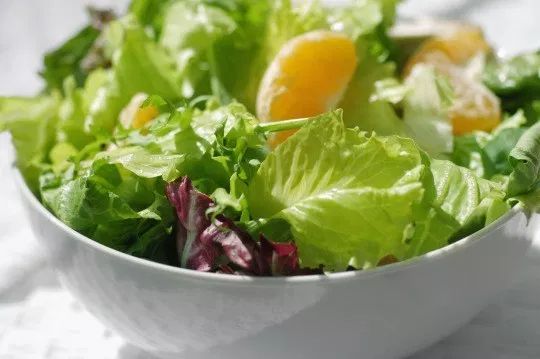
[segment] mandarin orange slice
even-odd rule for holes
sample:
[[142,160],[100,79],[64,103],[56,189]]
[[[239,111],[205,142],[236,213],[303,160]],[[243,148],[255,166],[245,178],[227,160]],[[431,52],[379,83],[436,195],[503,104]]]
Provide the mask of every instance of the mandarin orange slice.
[[[315,31],[304,34],[292,39],[284,45],[268,68],[264,76],[259,89],[257,101],[257,115],[263,121],[276,121],[315,116],[328,111],[337,105],[355,72],[357,59],[354,41],[342,34],[328,31]],[[272,148],[282,142],[295,131],[286,131],[277,134],[268,140]]]
[[461,135],[479,130],[484,131],[491,131],[500,123],[501,119],[500,101],[493,93],[478,80],[469,76],[466,71],[466,67],[471,60],[477,56],[488,54],[491,50],[480,29],[471,25],[461,25],[446,34],[426,40],[410,58],[404,69],[404,75],[407,76],[417,64],[427,64],[432,66],[440,73],[446,76],[452,84],[455,91],[454,103],[449,112],[454,134]]

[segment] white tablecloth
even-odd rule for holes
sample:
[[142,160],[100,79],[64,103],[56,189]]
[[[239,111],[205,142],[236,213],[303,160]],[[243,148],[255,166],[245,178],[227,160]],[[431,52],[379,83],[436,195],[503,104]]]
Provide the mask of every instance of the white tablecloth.
[[[22,210],[10,170],[12,158],[6,134],[0,137],[0,358],[30,359],[49,358],[59,359],[70,358],[148,358],[147,354],[125,343],[93,318],[60,286],[30,231],[28,223]],[[526,269],[513,288],[500,296],[468,325],[442,342],[414,356],[415,359],[442,358],[540,358],[540,251],[534,250],[526,261]],[[42,52],[63,39],[68,31],[72,31],[84,21],[82,6],[88,1],[60,0],[0,0],[0,95],[30,94],[39,89],[40,82],[35,73],[39,68]],[[540,1],[534,0],[495,1],[477,0],[459,0],[445,1],[413,0],[402,7],[401,14],[408,17],[420,14],[467,18],[483,25],[492,41],[510,53],[522,50],[540,48],[539,23]],[[119,9],[124,1],[101,0],[91,2],[98,5],[113,4]]]

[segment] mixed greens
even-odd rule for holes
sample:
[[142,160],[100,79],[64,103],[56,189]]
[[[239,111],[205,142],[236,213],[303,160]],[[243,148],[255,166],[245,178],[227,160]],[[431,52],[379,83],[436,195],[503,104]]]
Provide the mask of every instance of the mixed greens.
[[[365,269],[409,259],[452,243],[489,225],[519,203],[532,211],[537,207],[540,176],[540,53],[531,53],[500,61],[481,45],[471,56],[453,56],[460,43],[437,35],[417,44],[415,55],[406,54],[400,39],[389,36],[398,0],[355,0],[343,8],[325,8],[316,2],[295,6],[288,0],[134,0],[123,18],[106,11],[90,10],[90,24],[44,58],[45,89],[34,98],[0,97],[0,131],[10,131],[17,155],[17,165],[31,190],[52,213],[70,227],[104,245],[141,258],[200,271],[268,276],[295,275]],[[301,92],[307,97],[283,105],[290,117],[271,116],[277,105],[260,106],[260,101],[270,101],[260,88],[276,64],[294,64],[285,56],[321,45],[325,36],[337,44],[352,44],[351,70],[342,89],[337,89],[322,112],[300,109],[319,95],[332,71],[326,63]],[[482,45],[475,32],[457,31],[460,36],[472,36]],[[314,68],[323,58],[305,56]]]

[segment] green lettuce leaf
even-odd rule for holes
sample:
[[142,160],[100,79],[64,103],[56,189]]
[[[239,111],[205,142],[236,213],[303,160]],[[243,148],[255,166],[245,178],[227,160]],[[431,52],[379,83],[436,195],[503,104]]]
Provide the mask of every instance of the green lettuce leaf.
[[421,148],[429,153],[434,157],[438,157],[442,154],[448,154],[452,152],[453,148],[453,131],[451,122],[448,114],[448,110],[452,102],[452,90],[450,86],[444,78],[438,76],[433,69],[429,67],[417,66],[412,72],[405,82],[405,84],[409,89],[404,97],[403,110],[403,119],[407,129],[407,134],[414,139],[419,144]]
[[511,113],[523,108],[527,121],[527,125],[530,126],[536,123],[540,118],[540,52],[526,53],[502,60],[494,59],[486,66],[483,77],[485,84],[500,98],[503,109]]
[[420,146],[424,150],[434,157],[439,157],[453,152],[453,133],[448,111],[452,101],[453,92],[451,87],[443,77],[437,75],[432,67],[420,65],[416,67],[403,83],[393,78],[380,80],[375,83],[375,93],[370,97],[371,102],[384,101],[401,106],[403,114],[403,123],[399,128],[396,124],[396,130],[401,130],[403,134],[414,139]]
[[487,197],[500,202],[498,203],[504,203],[506,195],[501,185],[495,182],[479,178],[470,170],[466,168],[458,166],[449,161],[439,160],[433,160],[431,166],[437,193],[435,204],[458,221],[462,225],[466,223],[472,214]]
[[257,131],[258,121],[248,112],[244,106],[234,102],[226,106],[216,107],[211,100],[204,110],[189,108],[174,109],[170,112],[165,112],[147,129],[148,133],[143,136],[136,129],[119,137],[113,147],[97,155],[111,164],[117,164],[139,176],[147,178],[161,177],[165,182],[171,182],[183,176],[188,176],[199,189],[209,194],[213,194],[218,212],[228,209],[244,213],[244,218],[248,217],[244,194],[248,183],[255,174],[260,164],[267,154],[266,140],[264,135]]
[[168,5],[173,1],[169,0],[132,0],[129,7],[129,12],[135,16],[140,24],[150,27],[156,34],[159,34],[161,30],[163,25],[163,21],[164,11],[167,5]]
[[[250,184],[248,191],[249,212],[263,225],[262,231],[278,233],[280,237],[289,232],[297,243],[302,263],[310,267],[324,264],[327,270],[344,270],[349,264],[361,269],[373,266],[389,256],[398,260],[404,260],[442,247],[451,241],[459,239],[491,223],[509,210],[503,184],[480,178],[472,171],[443,160],[430,160],[411,140],[394,136],[386,137],[369,136],[356,130],[345,129],[339,111],[321,116],[303,128],[268,155]],[[280,220],[288,223],[290,228],[284,230],[271,227]]]
[[182,95],[187,98],[191,98],[196,94],[206,94],[213,93],[219,96],[222,91],[217,72],[217,64],[214,52],[214,47],[217,40],[233,32],[238,24],[221,8],[194,1],[179,1],[168,7],[164,20],[163,30],[160,39],[160,43],[174,57],[177,69],[182,79]]
[[532,94],[540,95],[540,52],[522,54],[499,62],[493,61],[486,67],[484,75],[484,83],[499,96],[507,97],[511,96]]
[[394,137],[383,138],[371,137],[355,130],[345,130],[339,111],[322,116],[305,127],[269,155],[250,184],[248,202],[252,215],[256,218],[280,218],[290,223],[292,232],[299,249],[303,265],[315,267],[323,263],[331,270],[344,270],[351,262],[363,268],[375,265],[385,256],[390,255],[403,259],[407,250],[406,239],[413,221],[413,204],[421,202],[424,191],[421,180],[425,169],[424,159],[413,141]]
[[169,254],[171,254],[171,235],[174,218],[172,210],[164,194],[164,183],[156,180],[150,180],[135,176],[130,173],[102,160],[96,160],[88,167],[73,168],[59,176],[47,171],[40,178],[40,187],[43,203],[61,220],[72,228],[106,246],[156,261],[170,263]]
[[60,100],[58,94],[48,95],[32,98],[12,97],[0,98],[0,132],[5,131],[9,131],[16,151],[17,165],[27,182],[31,190],[35,192],[37,189],[39,172],[48,158],[48,153],[54,144],[55,136],[55,127],[58,120],[58,111]]
[[508,186],[508,195],[513,196],[520,195],[534,191],[538,186],[540,178],[540,122],[525,131],[511,152],[509,160],[513,170],[510,176]]
[[108,75],[108,81],[98,91],[97,97],[90,106],[90,112],[85,121],[85,126],[87,130],[94,134],[102,136],[110,136],[113,128],[117,125],[118,116],[121,111],[137,93],[145,93],[158,95],[170,100],[180,99],[182,95],[179,79],[173,65],[173,61],[161,47],[153,41],[133,19],[128,17],[111,24],[115,32],[120,34],[120,43],[113,56],[113,66]]
[[58,48],[47,53],[44,57],[43,69],[40,73],[46,83],[46,88],[48,91],[55,90],[63,90],[64,80],[71,76],[78,87],[83,86],[88,75],[95,65],[97,55],[92,53],[95,48],[98,39],[104,26],[115,17],[112,12],[105,10],[97,10],[89,7],[88,11],[90,20],[90,24],[82,29]]
[[57,142],[66,142],[79,149],[94,141],[95,137],[85,131],[84,124],[85,119],[89,112],[91,104],[96,98],[99,88],[107,83],[107,76],[105,70],[96,70],[90,74],[82,88],[78,88],[75,80],[71,77],[67,78],[64,84],[64,88],[65,98],[63,99],[59,109],[59,118],[57,126]]
[[387,101],[377,100],[372,101],[372,97],[376,90],[376,85],[377,81],[394,76],[395,66],[391,63],[381,63],[374,55],[369,52],[368,44],[364,43],[360,43],[357,47],[358,65],[357,70],[346,91],[338,107],[343,109],[344,118],[345,124],[349,127],[357,127],[365,131],[374,131],[380,135],[403,135],[407,132],[404,123],[396,114],[391,104]]
[[518,111],[513,116],[509,116],[496,128],[491,133],[481,132],[480,131],[460,136],[454,137],[454,150],[450,158],[456,164],[473,170],[477,176],[489,179],[500,176],[509,176],[513,170],[509,157],[509,153],[514,149],[516,145],[527,129],[524,126],[528,123],[523,111]]

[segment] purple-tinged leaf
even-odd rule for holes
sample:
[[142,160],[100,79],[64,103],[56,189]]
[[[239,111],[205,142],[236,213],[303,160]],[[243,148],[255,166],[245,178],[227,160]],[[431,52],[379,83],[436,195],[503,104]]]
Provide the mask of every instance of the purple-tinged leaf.
[[213,226],[208,228],[214,235],[214,242],[220,244],[226,257],[236,266],[245,271],[256,275],[263,276],[272,275],[269,267],[261,255],[258,244],[254,241],[248,233],[240,229],[231,221],[219,215]]
[[272,274],[277,275],[288,276],[296,274],[300,269],[298,253],[296,245],[293,243],[279,243],[270,241],[263,236],[261,236],[260,241],[261,254],[265,261],[270,266]]
[[222,215],[218,215],[212,220],[207,216],[208,209],[215,205],[211,198],[195,189],[188,177],[184,177],[180,181],[168,184],[166,191],[170,202],[175,207],[178,218],[176,233],[177,252],[180,259],[180,265],[185,268],[206,272],[213,271],[229,274],[241,274],[261,276],[284,276],[322,273],[320,269],[316,270],[300,268],[298,252],[295,243],[279,243],[271,241],[261,236],[259,243],[255,240],[245,231],[240,228],[231,220]]
[[217,244],[213,242],[211,237],[201,235],[212,223],[205,212],[214,204],[211,198],[193,188],[191,181],[185,176],[179,183],[170,183],[167,187],[167,196],[174,207],[175,207],[179,222],[177,226],[177,237],[176,235],[177,249],[181,266],[187,268],[202,271],[209,271],[213,270],[216,261],[220,254],[220,250]]

